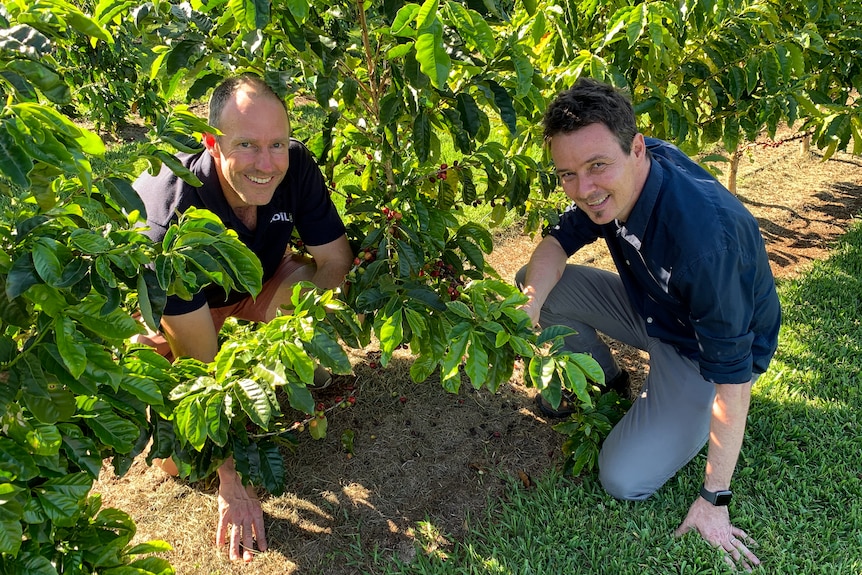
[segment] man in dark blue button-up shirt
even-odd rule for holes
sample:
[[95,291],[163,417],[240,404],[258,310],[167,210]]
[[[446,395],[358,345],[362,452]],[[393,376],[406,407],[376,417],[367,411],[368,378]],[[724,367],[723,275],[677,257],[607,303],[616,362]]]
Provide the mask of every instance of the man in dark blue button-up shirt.
[[[579,333],[566,341],[572,351],[591,353],[604,369],[607,382],[622,381],[621,370],[597,332],[650,353],[650,370],[640,395],[604,443],[599,460],[600,479],[608,492],[619,499],[647,499],[709,442],[703,487],[676,534],[694,529],[745,568],[760,563],[747,546],[748,536],[730,523],[727,503],[730,499],[730,483],[742,443],[752,384],[767,368],[776,348],[781,315],[773,277],[758,223],[745,207],[707,172],[672,145],[639,134],[631,104],[622,92],[592,80],[582,79],[553,102],[544,116],[544,134],[563,190],[574,203],[537,248],[516,281],[530,298],[524,309],[538,325],[569,325]],[[606,241],[619,274],[582,266],[567,265],[568,256],[601,237]],[[552,416],[565,414],[539,399],[543,413]]]

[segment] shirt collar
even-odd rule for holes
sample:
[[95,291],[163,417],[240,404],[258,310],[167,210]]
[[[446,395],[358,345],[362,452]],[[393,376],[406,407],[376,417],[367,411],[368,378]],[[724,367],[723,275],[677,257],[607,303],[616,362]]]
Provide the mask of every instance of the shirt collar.
[[617,233],[637,249],[639,249],[660,193],[664,177],[664,170],[653,155],[650,159],[650,170],[646,181],[626,222],[615,221],[618,229]]

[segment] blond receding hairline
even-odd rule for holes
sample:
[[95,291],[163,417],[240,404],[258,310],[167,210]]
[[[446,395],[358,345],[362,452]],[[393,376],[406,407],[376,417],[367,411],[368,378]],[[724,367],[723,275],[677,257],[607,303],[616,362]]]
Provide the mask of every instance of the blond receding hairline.
[[252,74],[245,74],[238,76],[232,77],[225,80],[214,90],[209,103],[208,123],[215,128],[220,128],[221,118],[224,109],[228,102],[239,92],[248,87],[254,88],[261,96],[273,99],[279,103],[287,115],[288,109],[286,102],[261,78]]

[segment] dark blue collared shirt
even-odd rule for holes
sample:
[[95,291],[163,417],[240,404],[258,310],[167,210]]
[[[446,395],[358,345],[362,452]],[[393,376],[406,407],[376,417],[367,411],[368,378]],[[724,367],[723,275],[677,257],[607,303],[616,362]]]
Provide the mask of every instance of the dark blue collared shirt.
[[701,375],[707,380],[719,384],[749,382],[753,373],[765,372],[776,349],[781,313],[774,280],[758,223],[742,203],[708,173],[674,146],[663,141],[646,138],[651,158],[650,173],[627,221],[597,225],[581,210],[574,206],[561,215],[560,223],[550,231],[569,256],[602,236],[606,241],[630,300],[645,322],[648,334],[674,346],[683,354],[699,362]]

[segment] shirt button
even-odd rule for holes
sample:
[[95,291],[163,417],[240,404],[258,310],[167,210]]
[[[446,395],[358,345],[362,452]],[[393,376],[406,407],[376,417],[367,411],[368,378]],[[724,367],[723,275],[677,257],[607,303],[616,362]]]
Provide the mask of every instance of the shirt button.
[[646,320],[649,324],[653,323],[653,318],[651,317],[647,317]]
[[629,260],[626,260],[626,264],[630,266],[631,265]]

